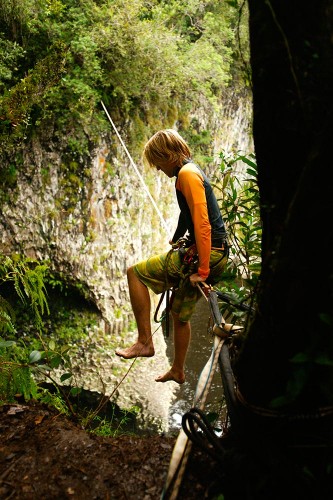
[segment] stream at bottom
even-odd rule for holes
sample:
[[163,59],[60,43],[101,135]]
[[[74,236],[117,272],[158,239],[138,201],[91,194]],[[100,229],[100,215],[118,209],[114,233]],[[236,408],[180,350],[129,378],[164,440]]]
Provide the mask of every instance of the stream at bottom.
[[[120,388],[119,395],[117,402],[121,407],[130,407],[131,402],[140,408],[140,412],[137,417],[137,431],[168,434],[177,434],[182,427],[182,416],[194,406],[194,400],[199,377],[211,355],[214,341],[212,336],[208,331],[210,312],[208,302],[202,297],[198,302],[191,320],[191,340],[187,356],[185,368],[186,379],[184,384],[180,385],[172,381],[164,383],[155,382],[155,377],[168,371],[173,359],[173,340],[172,325],[170,320],[170,333],[168,337],[164,337],[160,327],[154,336],[155,354],[154,358],[141,358],[137,360],[136,372],[129,381]],[[224,401],[221,377],[218,365],[217,367],[204,405],[205,414],[211,416],[224,413]],[[220,428],[218,419],[215,426]],[[122,361],[128,365],[129,361]]]
[[[155,347],[155,355],[151,358],[138,358],[134,360],[125,360],[115,355],[114,348],[109,346],[111,341],[114,346],[115,339],[94,331],[90,332],[89,342],[79,349],[77,369],[75,373],[78,387],[83,387],[88,393],[92,393],[99,397],[103,394],[121,409],[129,409],[136,408],[135,430],[138,434],[143,433],[176,434],[181,429],[182,415],[192,408],[197,385],[200,374],[210,357],[213,345],[213,337],[208,331],[210,313],[207,301],[202,297],[198,302],[191,321],[192,336],[186,361],[186,379],[184,384],[180,385],[172,381],[164,383],[155,382],[156,377],[166,372],[172,363],[173,355],[173,336],[171,330],[168,338],[163,336],[161,325],[155,324],[155,331],[153,335]],[[206,399],[204,410],[206,414],[212,414],[221,413],[223,401],[223,393],[220,373],[218,366]],[[136,334],[134,332],[116,340],[122,346],[128,346],[136,340]]]
[[[192,408],[199,376],[211,354],[213,345],[213,337],[208,332],[208,325],[210,314],[209,307],[207,301],[202,298],[197,304],[196,309],[192,317],[191,324],[192,337],[186,362],[186,380],[184,384],[179,387],[175,394],[175,398],[169,409],[169,431],[172,432],[179,430],[181,426],[182,415]],[[220,413],[224,403],[221,376],[218,366],[213,377],[211,386],[206,398],[204,410],[205,414],[210,414]],[[173,348],[172,334],[166,339],[167,347],[167,356],[172,362]]]

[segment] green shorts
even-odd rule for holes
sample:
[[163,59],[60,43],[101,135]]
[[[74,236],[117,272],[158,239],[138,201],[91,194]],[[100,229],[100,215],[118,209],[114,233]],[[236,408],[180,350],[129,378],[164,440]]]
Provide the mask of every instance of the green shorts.
[[[160,294],[171,288],[175,288],[171,310],[179,315],[179,320],[185,322],[190,319],[194,311],[196,303],[201,296],[201,291],[191,285],[189,279],[190,275],[197,272],[197,264],[184,265],[179,251],[175,250],[159,255],[153,256],[144,261],[141,261],[132,267],[139,280],[149,288],[156,294]],[[210,268],[209,283],[213,284],[221,281],[223,272],[227,262],[228,256],[226,251],[212,249],[210,260]]]

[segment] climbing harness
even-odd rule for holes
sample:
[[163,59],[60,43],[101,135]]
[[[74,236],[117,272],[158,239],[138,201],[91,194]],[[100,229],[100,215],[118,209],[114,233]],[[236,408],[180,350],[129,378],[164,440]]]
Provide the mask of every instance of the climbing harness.
[[[174,295],[176,290],[182,287],[191,274],[195,272],[198,260],[198,256],[195,244],[188,246],[188,241],[186,237],[182,237],[173,244],[166,257],[164,265],[165,279],[165,285],[166,291],[162,293],[154,314],[154,321],[157,323],[162,323],[163,332],[165,337],[169,337],[169,315],[171,311]],[[168,278],[168,265],[172,252],[177,252],[180,254],[182,262],[180,273],[180,280],[177,287],[169,287]],[[159,311],[164,298],[166,299],[166,306],[159,319],[158,316]]]
[[[174,293],[173,295],[173,290],[168,289],[162,293],[160,298],[156,309],[154,315],[154,321],[157,323],[161,323],[162,325],[163,334],[167,337],[169,337],[170,325],[170,314]],[[166,303],[165,308],[162,313],[159,320],[158,317],[159,310],[163,301],[164,297],[166,298]],[[170,296],[170,291],[171,293],[171,299]]]

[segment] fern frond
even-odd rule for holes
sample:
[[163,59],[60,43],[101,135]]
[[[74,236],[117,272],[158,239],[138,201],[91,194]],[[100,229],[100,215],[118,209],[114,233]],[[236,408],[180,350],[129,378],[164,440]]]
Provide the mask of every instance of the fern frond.
[[4,333],[9,332],[15,332],[15,329],[14,324],[16,315],[14,310],[10,303],[3,297],[0,294],[0,332]]
[[37,327],[41,329],[43,325],[42,316],[45,312],[50,313],[47,300],[47,293],[44,282],[44,278],[47,267],[45,264],[38,264],[34,261],[22,260],[18,261],[14,261],[7,256],[0,264],[0,272],[3,276],[3,281],[12,281],[16,292],[21,301],[25,304],[29,301],[33,310]]
[[30,368],[24,365],[13,363],[5,363],[0,359],[0,400],[9,402],[14,401],[17,394],[21,394],[26,401],[32,398],[37,398],[37,385],[32,375]]

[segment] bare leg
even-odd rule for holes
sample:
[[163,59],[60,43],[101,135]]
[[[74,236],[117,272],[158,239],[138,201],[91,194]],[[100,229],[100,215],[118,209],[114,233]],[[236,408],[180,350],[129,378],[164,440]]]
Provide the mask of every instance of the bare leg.
[[138,357],[149,357],[153,356],[155,352],[151,334],[150,313],[150,298],[148,289],[138,278],[134,272],[132,266],[127,271],[127,276],[131,303],[138,329],[138,337],[137,342],[130,347],[123,349],[117,348],[115,352],[119,356],[128,359]]
[[174,339],[174,360],[172,366],[169,371],[155,379],[158,382],[176,381],[179,384],[183,384],[185,380],[185,376],[184,369],[186,357],[191,337],[191,326],[189,321],[183,322],[179,320],[178,314],[173,313]]

